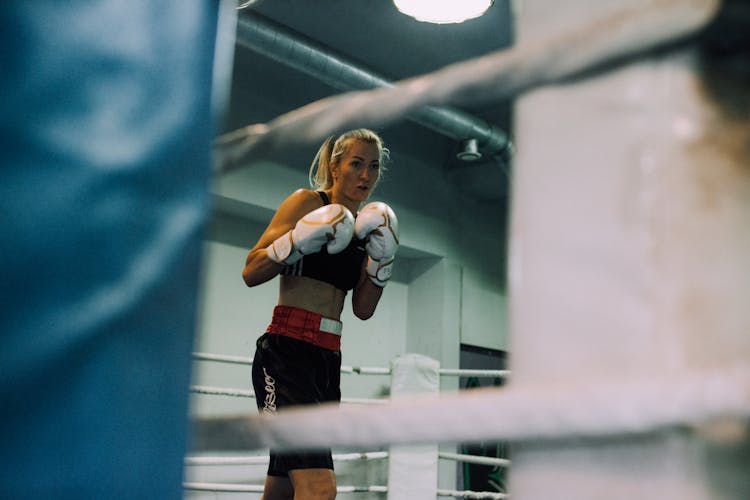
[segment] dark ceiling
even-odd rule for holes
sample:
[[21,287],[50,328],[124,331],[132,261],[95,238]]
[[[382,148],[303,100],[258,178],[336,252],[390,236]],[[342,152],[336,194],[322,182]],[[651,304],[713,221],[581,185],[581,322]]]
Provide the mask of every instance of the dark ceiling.
[[[283,33],[303,40],[386,79],[392,81],[430,72],[450,64],[509,47],[512,42],[511,8],[508,0],[497,0],[482,17],[459,24],[432,24],[419,22],[399,12],[390,0],[258,0],[239,12],[239,19],[259,19]],[[233,130],[252,123],[266,122],[279,115],[314,101],[343,91],[284,63],[282,58],[274,59],[242,44],[238,32],[230,109],[222,131]],[[405,119],[380,131],[395,156],[424,163],[448,176],[456,161],[455,155],[459,148],[458,141]],[[461,176],[464,192],[481,202],[496,203],[505,197],[505,190],[497,187],[497,183],[508,182],[503,159],[485,157],[472,168],[486,168],[494,181],[487,183],[487,170],[481,179]],[[510,133],[510,105],[506,102],[499,102],[479,109],[464,108],[460,110]],[[309,153],[290,152],[282,161],[306,169],[311,158]]]

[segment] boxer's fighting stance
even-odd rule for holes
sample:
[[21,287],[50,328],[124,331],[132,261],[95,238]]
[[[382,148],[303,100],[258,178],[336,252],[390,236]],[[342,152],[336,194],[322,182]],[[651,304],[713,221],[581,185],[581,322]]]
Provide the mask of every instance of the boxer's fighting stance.
[[[352,290],[352,306],[355,316],[364,320],[372,317],[390,275],[398,243],[397,219],[392,209],[382,202],[373,202],[359,208],[368,199],[379,180],[382,164],[389,154],[381,138],[370,130],[358,129],[330,138],[321,146],[310,168],[310,179],[313,190],[299,189],[284,200],[261,237],[248,254],[243,272],[243,279],[248,286],[255,286],[281,274],[279,300],[267,331],[257,341],[252,376],[259,410],[268,414],[284,407],[340,400],[340,338],[343,324],[339,321],[347,291]],[[337,495],[331,452],[277,453],[272,449],[263,499],[270,500],[281,498],[333,498]]]

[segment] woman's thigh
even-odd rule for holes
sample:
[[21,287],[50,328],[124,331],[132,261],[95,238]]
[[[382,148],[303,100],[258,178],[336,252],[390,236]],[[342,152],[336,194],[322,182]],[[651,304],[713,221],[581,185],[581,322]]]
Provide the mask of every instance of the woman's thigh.
[[301,498],[324,499],[333,499],[336,495],[336,483],[334,471],[330,469],[296,469],[289,472],[290,479],[295,492]]

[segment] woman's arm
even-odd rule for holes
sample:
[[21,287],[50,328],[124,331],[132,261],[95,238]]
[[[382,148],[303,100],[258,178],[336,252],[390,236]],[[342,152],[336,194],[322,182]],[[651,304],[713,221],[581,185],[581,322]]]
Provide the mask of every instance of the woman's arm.
[[361,319],[369,319],[375,311],[383,290],[390,278],[394,259],[399,244],[398,237],[398,221],[394,212],[388,205],[382,202],[371,202],[361,209],[355,222],[355,233],[358,238],[366,240],[365,246],[368,256],[363,265],[361,276],[358,284],[353,293],[352,304],[355,315]]
[[352,308],[355,315],[360,319],[365,320],[370,318],[374,313],[383,292],[383,288],[375,285],[368,277],[366,271],[366,261],[364,262],[358,285],[353,289],[352,302]]
[[271,279],[281,272],[283,266],[270,259],[265,249],[278,238],[293,228],[298,220],[310,212],[323,205],[322,201],[314,191],[303,189],[299,189],[287,197],[280,205],[266,229],[254,246],[248,253],[242,273],[243,279],[248,287],[259,285]]

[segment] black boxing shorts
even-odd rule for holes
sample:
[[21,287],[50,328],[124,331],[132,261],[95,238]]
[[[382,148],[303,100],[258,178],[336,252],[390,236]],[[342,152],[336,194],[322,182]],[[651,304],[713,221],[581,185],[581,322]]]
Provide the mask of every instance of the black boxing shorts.
[[[286,335],[278,320],[279,306],[274,310],[274,321],[267,332],[258,339],[252,369],[252,380],[258,408],[262,413],[273,414],[280,409],[300,405],[310,405],[328,402],[339,402],[341,398],[340,383],[341,356],[339,351],[326,348],[307,340],[297,331],[292,335]],[[268,475],[288,477],[289,470],[319,468],[334,469],[330,449],[311,451],[287,451],[280,453],[271,449]],[[305,310],[284,307],[282,311],[286,317],[292,315],[291,325],[297,325],[299,317],[313,315]],[[320,331],[310,331],[306,336],[314,338]]]

